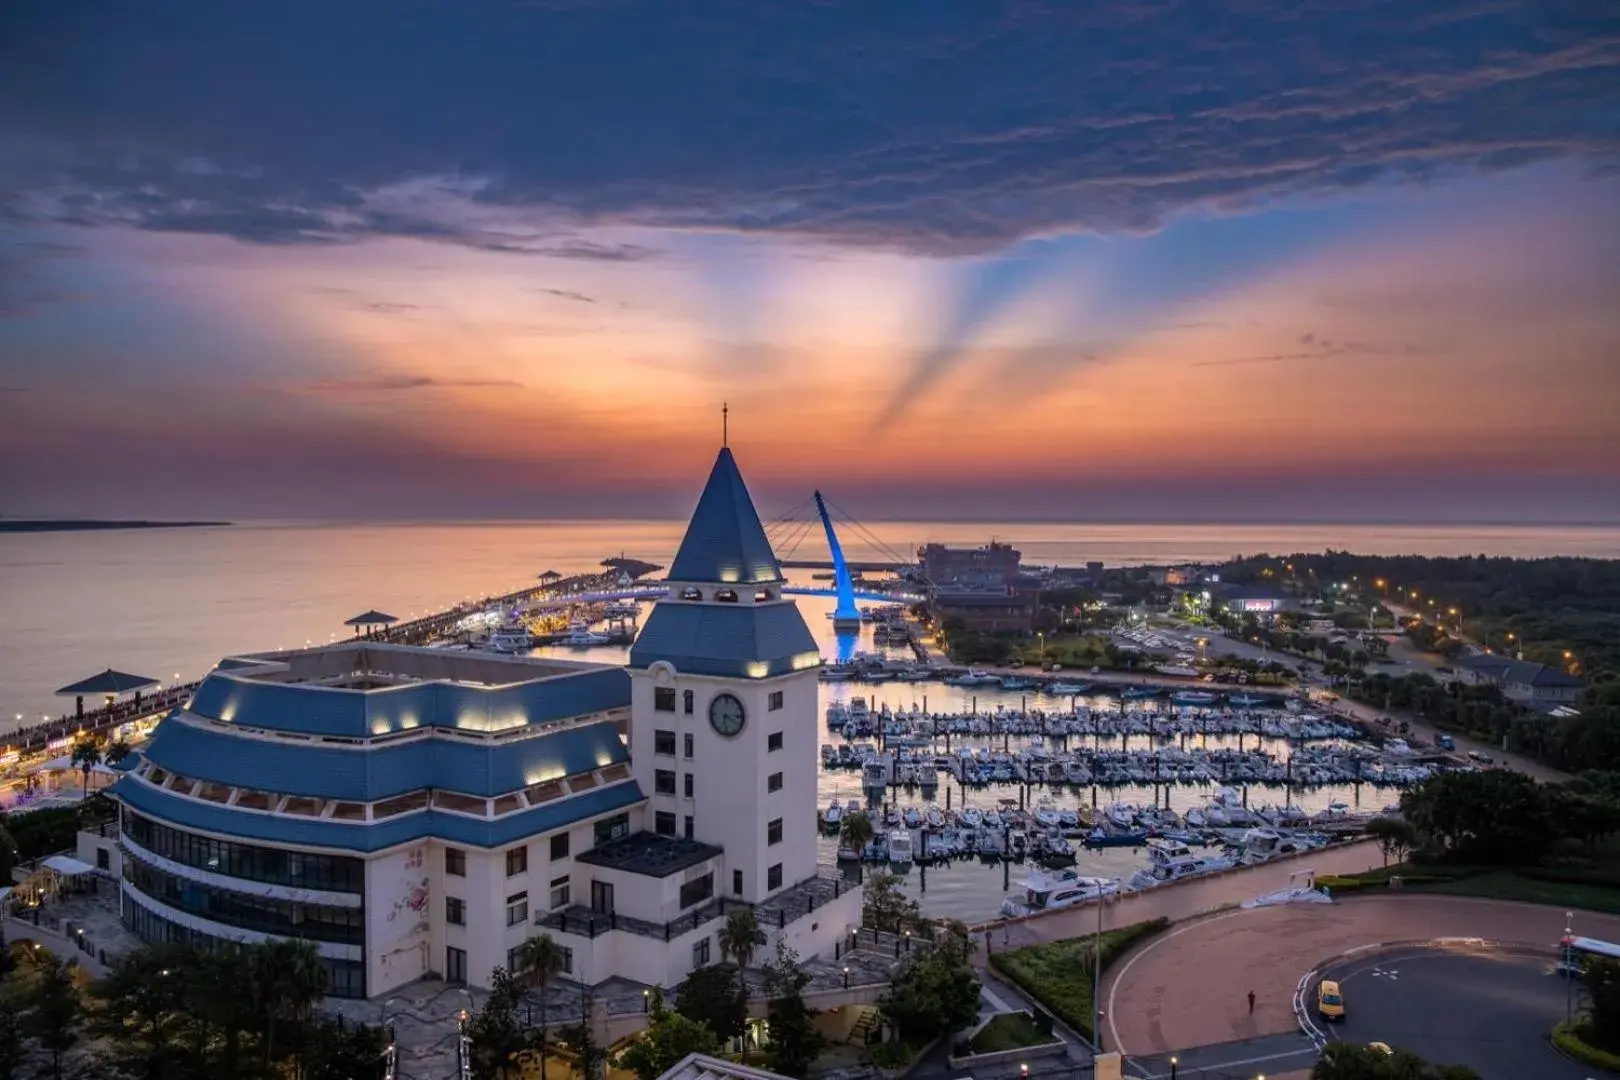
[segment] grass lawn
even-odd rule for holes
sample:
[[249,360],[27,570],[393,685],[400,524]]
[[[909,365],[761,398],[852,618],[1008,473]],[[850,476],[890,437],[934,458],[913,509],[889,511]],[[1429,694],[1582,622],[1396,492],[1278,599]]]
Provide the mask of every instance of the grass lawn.
[[[991,954],[990,963],[1048,1010],[1078,1031],[1091,1037],[1094,955],[1092,949],[1094,937],[1089,936],[1031,946]],[[1138,942],[1165,929],[1169,924],[1165,918],[1122,927],[1101,936],[1101,960],[1104,971],[1117,958]]]
[[1437,892],[1550,905],[1620,914],[1620,889],[1591,884],[1545,881],[1525,877],[1511,870],[1496,870],[1448,882],[1417,884],[1407,887],[1414,891]]
[[[1377,869],[1344,878],[1324,877],[1318,881],[1335,892],[1363,891],[1383,888],[1389,876],[1398,875],[1408,878],[1403,884],[1403,891],[1461,895],[1548,905],[1620,914],[1620,886],[1606,884],[1602,881],[1568,881],[1544,880],[1545,876],[1558,876],[1555,870],[1529,868],[1523,873],[1511,868],[1401,865]],[[1450,880],[1435,880],[1442,876]]]
[[997,1015],[969,1042],[971,1053],[978,1054],[991,1053],[1050,1043],[1058,1040],[1056,1036],[1043,1032],[1028,1013],[1019,1012]]

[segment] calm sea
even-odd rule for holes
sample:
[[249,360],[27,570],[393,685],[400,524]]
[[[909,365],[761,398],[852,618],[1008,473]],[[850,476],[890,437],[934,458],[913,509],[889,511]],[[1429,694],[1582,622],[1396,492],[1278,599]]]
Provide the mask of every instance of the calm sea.
[[[253,523],[221,528],[0,535],[0,608],[6,620],[0,658],[0,715],[8,726],[59,714],[70,706],[53,689],[109,667],[171,681],[195,678],[230,653],[323,643],[346,633],[342,620],[372,607],[406,618],[474,597],[525,587],[547,568],[566,574],[591,570],[606,556],[622,554],[666,565],[680,539],[682,522],[580,521],[572,522],[340,525]],[[1099,525],[875,522],[867,526],[887,547],[903,553],[926,541],[976,545],[994,536],[1016,544],[1027,562],[1072,565],[1098,559],[1109,565],[1218,560],[1245,553],[1344,549],[1372,553],[1620,556],[1620,527]],[[966,863],[928,872],[924,906],[971,919],[992,915],[1002,893],[1003,871]],[[921,684],[862,688],[827,684],[823,698],[859,693],[900,707],[924,700],[934,710],[990,709],[1018,698]],[[806,597],[799,601],[829,657],[856,644],[832,639],[827,600]],[[1128,873],[1140,856],[1118,850],[1085,856],[1088,872]],[[859,797],[858,774],[827,773],[821,799]],[[802,544],[779,543],[779,555],[825,559],[825,545],[814,530]],[[857,536],[840,534],[848,558],[882,560],[892,555]],[[569,656],[622,662],[624,649],[599,649]],[[1307,806],[1356,795],[1347,789],[1294,800]],[[983,806],[1018,794],[1013,790],[968,795]],[[1178,809],[1201,801],[1205,794],[1189,789],[1173,794]],[[1102,793],[1101,800],[1149,801],[1145,792]],[[1360,798],[1382,805],[1394,795],[1367,791]],[[1282,801],[1280,792],[1256,793],[1256,802]],[[1067,792],[1060,800],[1091,801],[1088,792]]]

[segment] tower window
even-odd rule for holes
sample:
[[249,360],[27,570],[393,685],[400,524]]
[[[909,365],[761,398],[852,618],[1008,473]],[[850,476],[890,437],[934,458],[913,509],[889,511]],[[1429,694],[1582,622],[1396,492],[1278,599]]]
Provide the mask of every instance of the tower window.
[[736,591],[732,589],[721,589],[716,592],[714,598],[717,602],[728,603],[734,603],[738,602],[738,595]]
[[779,889],[782,885],[783,877],[783,864],[777,863],[768,868],[767,879],[767,890],[773,890]]
[[775,711],[784,708],[784,692],[779,690],[770,693],[768,700],[768,711]]
[[655,770],[654,785],[656,794],[673,796],[676,792],[676,773],[672,770]]
[[783,819],[780,818],[769,821],[767,829],[767,841],[768,845],[773,845],[781,843],[783,834]]
[[[694,690],[688,689],[683,692],[682,702],[683,704],[683,712],[686,716],[694,714],[695,699]],[[691,756],[689,751],[687,756]]]
[[774,600],[776,595],[769,589],[758,589],[755,594],[754,599],[756,603],[767,602]]
[[784,736],[783,732],[773,732],[768,737],[768,741],[767,752],[773,752],[781,750],[783,747]]
[[769,775],[767,787],[769,792],[775,792],[781,790],[783,786],[783,772],[777,772]]
[[654,733],[654,754],[673,756],[675,754],[676,744],[675,731],[658,729]]
[[675,691],[673,687],[654,687],[654,705],[655,711],[666,712],[674,712],[676,706]]

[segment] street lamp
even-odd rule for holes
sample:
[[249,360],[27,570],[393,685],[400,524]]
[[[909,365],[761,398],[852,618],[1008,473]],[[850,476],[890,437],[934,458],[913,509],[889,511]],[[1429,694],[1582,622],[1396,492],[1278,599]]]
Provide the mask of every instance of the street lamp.
[[1176,1080],[1178,1067],[1178,1058],[1173,1055],[1169,1058],[1170,1070],[1170,1080]]
[[1573,912],[1566,910],[1566,924],[1563,941],[1564,945],[1564,973],[1566,981],[1566,1025],[1572,1023],[1573,1005],[1573,986],[1575,979],[1572,962],[1573,952],[1573,941],[1572,926]]

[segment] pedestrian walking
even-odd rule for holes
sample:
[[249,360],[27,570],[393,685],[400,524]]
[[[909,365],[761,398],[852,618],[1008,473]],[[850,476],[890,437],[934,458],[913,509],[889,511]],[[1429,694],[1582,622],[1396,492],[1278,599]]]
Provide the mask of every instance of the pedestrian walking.
[[1254,1012],[1256,1001],[1256,994],[1251,990],[1247,993],[1248,1009],[1249,1013],[1251,1016]]

